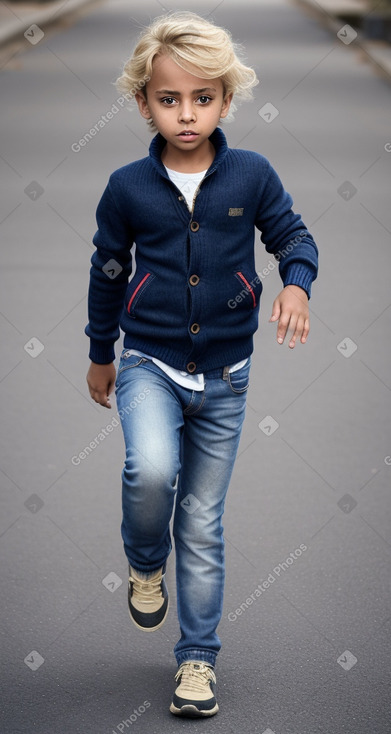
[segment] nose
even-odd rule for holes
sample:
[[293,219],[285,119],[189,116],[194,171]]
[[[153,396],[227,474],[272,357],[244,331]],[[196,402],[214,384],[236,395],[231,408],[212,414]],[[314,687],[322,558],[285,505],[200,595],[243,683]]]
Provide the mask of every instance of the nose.
[[183,100],[179,112],[179,118],[181,122],[187,122],[195,121],[196,115],[193,103],[191,100]]

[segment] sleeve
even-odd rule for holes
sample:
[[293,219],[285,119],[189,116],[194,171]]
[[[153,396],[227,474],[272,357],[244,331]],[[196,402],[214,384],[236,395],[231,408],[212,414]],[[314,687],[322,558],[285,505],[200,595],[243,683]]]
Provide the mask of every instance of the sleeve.
[[317,276],[318,268],[318,250],[313,238],[306,228],[299,214],[295,214],[292,209],[293,202],[291,197],[284,189],[280,179],[268,161],[267,163],[269,171],[260,196],[260,204],[258,208],[255,225],[261,232],[261,240],[264,244],[267,252],[273,254],[279,264],[279,273],[284,285],[296,285],[306,290],[309,299],[311,294],[311,285]]
[[115,183],[112,175],[97,207],[96,216],[98,229],[93,238],[96,249],[91,258],[90,278],[88,296],[88,323],[84,331],[90,339],[89,357],[94,363],[105,364],[111,363],[115,358],[114,344],[120,334],[119,322],[129,278],[132,268],[131,248],[133,243],[133,235],[127,218],[122,214],[116,201],[120,201],[120,196],[115,197],[114,192]]

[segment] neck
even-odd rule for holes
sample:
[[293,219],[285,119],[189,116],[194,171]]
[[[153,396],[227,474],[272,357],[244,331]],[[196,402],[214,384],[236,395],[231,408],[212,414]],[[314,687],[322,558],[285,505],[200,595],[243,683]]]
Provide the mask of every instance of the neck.
[[201,172],[208,169],[214,160],[215,154],[215,150],[213,145],[208,138],[201,150],[200,148],[193,151],[189,151],[183,152],[167,143],[162,152],[161,159],[165,166],[176,171],[186,173],[194,173]]

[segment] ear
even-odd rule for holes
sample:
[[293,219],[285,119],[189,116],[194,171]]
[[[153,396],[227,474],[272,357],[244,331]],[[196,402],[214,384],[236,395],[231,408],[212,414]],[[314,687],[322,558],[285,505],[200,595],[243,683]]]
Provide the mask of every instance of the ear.
[[231,93],[225,97],[223,101],[221,110],[220,114],[220,118],[225,118],[227,115],[229,111],[231,104],[233,96],[233,93]]
[[135,99],[137,103],[139,110],[140,114],[146,119],[151,119],[151,114],[148,105],[146,97],[143,92],[138,91],[135,95]]

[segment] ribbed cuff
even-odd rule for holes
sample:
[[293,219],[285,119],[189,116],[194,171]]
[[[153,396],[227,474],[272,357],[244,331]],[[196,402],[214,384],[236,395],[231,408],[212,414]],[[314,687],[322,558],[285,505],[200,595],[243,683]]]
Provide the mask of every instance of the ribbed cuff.
[[284,287],[291,285],[295,285],[300,287],[305,290],[309,299],[311,296],[311,285],[316,276],[315,275],[312,269],[301,263],[292,263],[284,275]]
[[115,361],[115,354],[114,345],[90,338],[90,346],[89,357],[92,362],[99,364],[109,364]]

